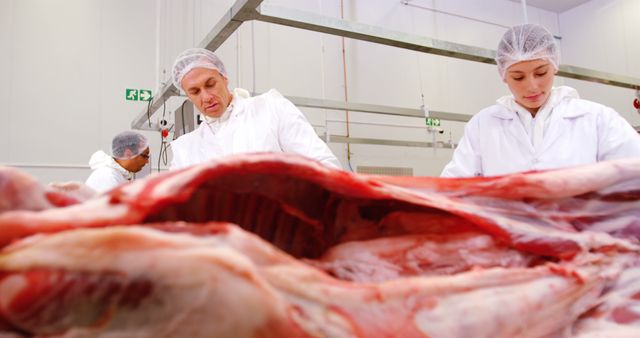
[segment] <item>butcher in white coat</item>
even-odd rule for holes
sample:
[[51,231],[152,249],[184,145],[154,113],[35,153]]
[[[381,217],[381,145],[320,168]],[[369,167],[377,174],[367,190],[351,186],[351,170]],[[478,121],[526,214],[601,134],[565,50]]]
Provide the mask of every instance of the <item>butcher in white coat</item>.
[[559,63],[559,49],[552,34],[542,26],[529,24],[512,27],[506,32],[498,45],[496,61],[500,75],[511,91],[512,95],[498,99],[496,104],[480,111],[468,123],[451,162],[444,168],[441,177],[493,176],[526,171],[549,169],[587,164],[608,160],[640,156],[640,136],[625,119],[612,109],[603,105],[580,98],[576,90],[567,86],[552,87]]
[[93,171],[84,183],[98,192],[105,192],[121,184],[131,181],[134,177],[134,173],[138,172],[149,162],[150,152],[147,138],[143,135],[132,131],[125,131],[115,136],[112,141],[112,154],[110,155],[101,150],[94,153],[91,157],[89,162],[90,166]]
[[195,130],[180,137],[171,143],[173,155],[171,169],[177,169],[227,155],[254,152],[279,152],[296,153],[314,159],[328,167],[341,168],[340,163],[328,147],[317,135],[300,110],[278,92],[273,89],[261,95],[251,97],[243,90],[229,91],[227,73],[221,60],[211,51],[200,48],[193,48],[187,50],[178,56],[174,64],[172,73],[175,86],[185,92],[190,100],[203,115],[204,120]]

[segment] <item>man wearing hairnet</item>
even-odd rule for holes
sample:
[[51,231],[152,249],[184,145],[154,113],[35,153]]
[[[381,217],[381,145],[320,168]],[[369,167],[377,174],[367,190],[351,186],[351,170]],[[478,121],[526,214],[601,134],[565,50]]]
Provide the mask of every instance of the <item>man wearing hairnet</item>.
[[302,113],[293,104],[274,89],[256,97],[250,97],[246,91],[237,89],[232,92],[228,88],[228,77],[224,66],[220,59],[208,49],[193,48],[185,51],[177,57],[173,67],[172,74],[175,86],[185,92],[189,99],[203,115],[204,121],[195,130],[180,137],[171,143],[173,155],[171,169],[180,168],[230,154],[253,152],[282,152],[295,153],[309,157],[329,167],[341,168],[340,163],[328,147],[317,135]]
[[559,66],[559,49],[551,33],[539,25],[527,24],[513,27],[506,32],[498,46],[496,60],[499,74],[513,94],[498,99],[496,104],[480,111],[468,123],[451,162],[444,168],[441,177],[493,176],[526,171],[548,169],[580,165],[615,159],[640,156],[640,137],[627,121],[611,108],[579,98],[576,90],[568,86],[552,87],[554,78]]
[[115,136],[112,141],[112,157],[101,150],[94,153],[91,157],[89,162],[90,166],[93,171],[84,184],[99,192],[107,191],[121,184],[133,180],[133,174],[140,171],[149,161],[149,149],[147,137],[132,131],[125,131]]

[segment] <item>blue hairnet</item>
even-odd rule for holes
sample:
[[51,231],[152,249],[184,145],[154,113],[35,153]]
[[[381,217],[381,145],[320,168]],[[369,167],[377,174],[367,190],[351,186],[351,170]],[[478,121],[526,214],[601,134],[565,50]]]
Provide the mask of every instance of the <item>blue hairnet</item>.
[[[148,148],[148,141],[146,137],[136,132],[130,131],[125,131],[118,134],[113,138],[112,143],[112,156],[117,159],[129,159],[139,155],[144,152],[145,149]],[[127,149],[130,150],[130,154],[126,152]]]
[[175,61],[172,68],[172,76],[173,82],[176,88],[184,90],[182,87],[181,82],[184,76],[190,71],[195,68],[206,68],[216,70],[227,79],[227,75],[225,67],[222,61],[212,52],[206,49],[200,48],[192,48],[186,50],[179,55],[178,56]]
[[504,78],[507,70],[513,64],[524,61],[528,61],[538,59],[547,59],[557,70],[560,62],[560,56],[559,49],[553,36],[549,31],[540,25],[532,24],[523,24],[509,29],[503,36],[498,46],[495,60],[501,77]]

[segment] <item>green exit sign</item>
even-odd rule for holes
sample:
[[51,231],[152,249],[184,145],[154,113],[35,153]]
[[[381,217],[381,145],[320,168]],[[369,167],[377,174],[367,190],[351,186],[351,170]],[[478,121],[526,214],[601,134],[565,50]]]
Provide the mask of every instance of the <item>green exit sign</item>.
[[437,127],[440,126],[440,120],[437,118],[426,118],[426,125],[429,126]]
[[126,88],[125,95],[125,99],[129,101],[151,101],[152,97],[152,92],[151,90],[141,89],[132,89]]

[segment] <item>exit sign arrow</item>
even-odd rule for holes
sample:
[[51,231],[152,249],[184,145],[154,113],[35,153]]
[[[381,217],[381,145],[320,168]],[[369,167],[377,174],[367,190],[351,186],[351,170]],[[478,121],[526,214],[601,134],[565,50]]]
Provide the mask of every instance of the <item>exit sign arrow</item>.
[[151,90],[143,89],[136,89],[126,88],[125,93],[125,99],[128,101],[151,101],[153,97],[152,95],[152,91]]
[[139,100],[142,101],[150,101],[152,97],[151,92],[151,90],[147,90],[141,89],[139,91]]

